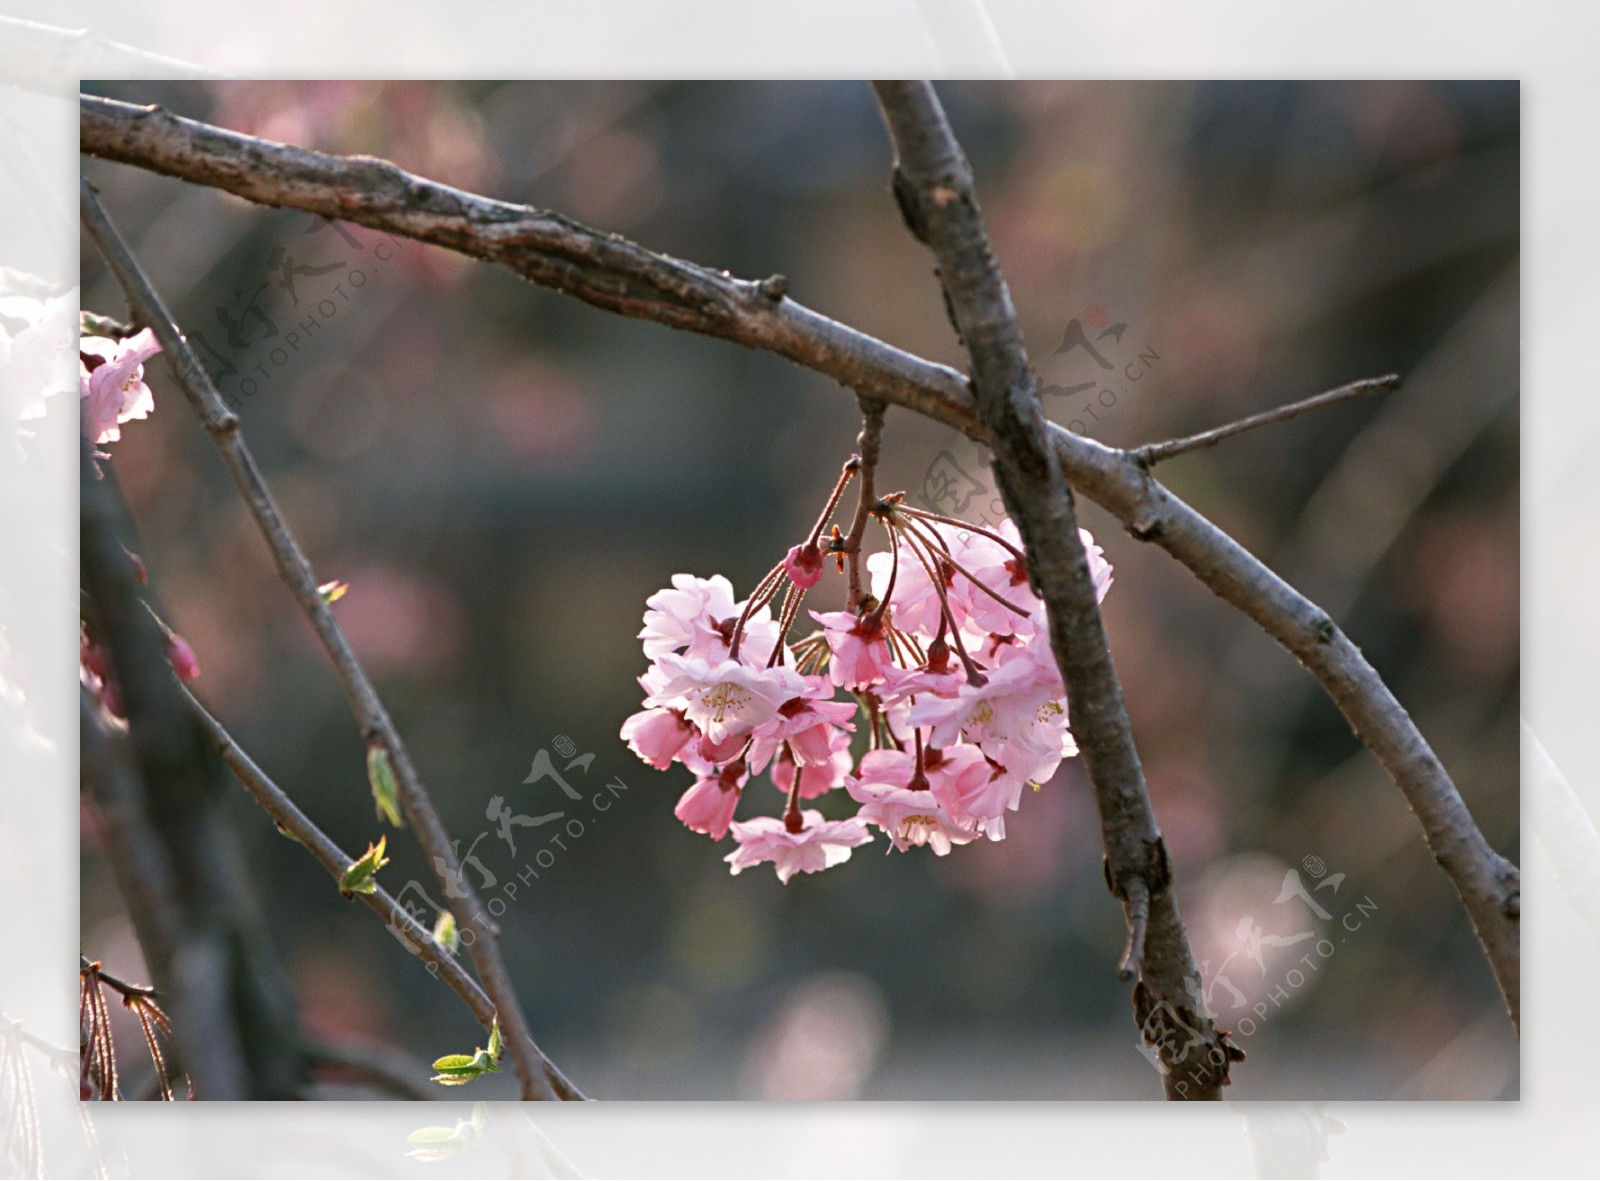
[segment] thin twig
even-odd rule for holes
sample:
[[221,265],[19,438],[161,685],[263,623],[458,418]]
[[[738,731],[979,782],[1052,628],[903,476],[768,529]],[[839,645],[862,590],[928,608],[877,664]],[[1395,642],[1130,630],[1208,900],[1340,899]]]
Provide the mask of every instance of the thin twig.
[[[181,689],[204,734],[233,775],[284,834],[299,842],[323,867],[337,883],[354,860],[317,826],[271,778],[242,749],[223,726],[185,686]],[[380,885],[371,893],[352,894],[381,917],[406,949],[426,963],[463,1000],[486,1033],[492,1029],[497,1007],[455,958],[436,943],[430,931]],[[581,1099],[585,1096],[534,1045],[538,1063],[560,1099]]]
[[1212,446],[1231,437],[1256,429],[1285,422],[1310,412],[1376,393],[1393,391],[1401,387],[1401,378],[1396,373],[1381,377],[1359,380],[1290,404],[1249,416],[1231,423],[1189,436],[1139,447],[1130,452],[1133,459],[1147,468],[1173,457]]
[[105,970],[100,962],[90,960],[80,952],[80,974],[93,974],[121,995],[125,1000],[134,997],[155,997],[159,994],[153,986],[132,984]]
[[[784,357],[864,396],[905,407],[988,445],[965,375],[903,351],[786,298],[781,286],[741,279],[662,255],[556,215],[476,196],[413,176],[385,162],[311,152],[179,118],[160,109],[80,97],[80,147],[91,154],[221,190],[270,206],[298,209],[360,224],[505,265],[531,281],[618,314],[725,339]],[[1109,512],[1136,538],[1163,548],[1215,594],[1255,622],[1314,676],[1407,799],[1432,853],[1458,892],[1515,1022],[1519,1014],[1519,924],[1510,901],[1519,895],[1518,868],[1488,845],[1451,778],[1411,718],[1361,652],[1322,610],[1160,482],[1132,455],[1048,424],[1056,454],[1072,487]]]
[[206,371],[135,258],[109,220],[86,179],[80,185],[82,222],[126,295],[135,319],[153,328],[176,379],[216,444],[274,557],[284,582],[308,617],[330,657],[367,743],[381,743],[391,760],[400,789],[401,804],[442,887],[462,898],[462,925],[472,933],[469,951],[486,991],[495,1004],[524,1099],[554,1099],[550,1080],[538,1066],[539,1055],[498,945],[498,931],[462,869],[453,844],[397,730],[324,599],[308,559],[288,529],[243,438],[238,417],[226,407]]
[[1229,1079],[1229,1063],[1242,1057],[1194,998],[1200,977],[1176,903],[1168,855],[1152,808],[1102,621],[1070,491],[1049,436],[1012,301],[978,208],[971,171],[930,83],[882,82],[873,85],[896,152],[892,186],[909,229],[936,257],[949,308],[969,354],[978,409],[991,442],[1001,494],[1024,540],[1030,578],[1046,608],[1052,648],[1066,686],[1072,725],[1100,815],[1107,885],[1123,905],[1136,958],[1123,966],[1139,977],[1133,1000],[1142,1034],[1158,1054],[1166,1098],[1217,1100]]
[[849,610],[858,613],[863,610],[868,596],[863,584],[861,550],[872,507],[876,504],[875,475],[881,449],[881,440],[886,408],[882,401],[862,397],[860,401],[862,428],[858,438],[858,453],[860,460],[857,506],[850,529],[843,542],[843,549],[848,566]]

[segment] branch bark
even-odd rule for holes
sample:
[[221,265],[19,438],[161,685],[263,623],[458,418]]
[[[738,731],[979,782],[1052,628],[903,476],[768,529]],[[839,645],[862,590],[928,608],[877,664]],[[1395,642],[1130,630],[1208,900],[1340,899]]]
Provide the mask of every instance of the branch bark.
[[[785,357],[865,397],[907,407],[987,445],[966,377],[954,370],[907,353],[788,299],[782,282],[744,280],[668,257],[540,210],[487,199],[419,178],[381,160],[322,154],[246,136],[148,108],[83,95],[80,104],[81,147],[86,153],[225,191],[268,206],[298,209],[360,224],[504,265],[529,280],[619,314],[709,335]],[[1069,484],[1117,518],[1132,536],[1165,549],[1217,595],[1253,620],[1316,678],[1405,796],[1437,861],[1452,879],[1515,1021],[1519,1018],[1519,872],[1487,843],[1435,753],[1371,665],[1331,618],[1160,482],[1130,454],[1048,425],[1049,436]]]
[[330,657],[367,743],[381,743],[389,756],[399,785],[401,806],[446,893],[461,898],[463,914],[457,918],[472,935],[468,949],[486,992],[494,1000],[524,1100],[556,1098],[499,949],[497,930],[461,866],[453,844],[397,730],[321,594],[310,563],[287,527],[243,438],[238,418],[226,405],[149,280],[105,214],[86,179],[80,185],[82,223],[127,297],[134,319],[153,328],[177,382],[212,437],[272,553],[283,581],[308,617]]
[[990,440],[999,490],[1026,546],[1029,579],[1045,605],[1053,651],[1065,682],[1071,722],[1099,812],[1106,882],[1123,907],[1129,935],[1122,971],[1137,973],[1134,1001],[1140,1030],[1158,1057],[1167,1099],[1219,1100],[1232,1062],[1243,1058],[1201,1004],[1199,974],[1177,906],[1167,851],[1155,817],[1108,645],[1070,491],[1054,452],[1013,305],[978,206],[972,174],[930,83],[882,82],[873,85],[896,152],[892,186],[909,230],[933,252],[956,327],[970,356],[978,413]]

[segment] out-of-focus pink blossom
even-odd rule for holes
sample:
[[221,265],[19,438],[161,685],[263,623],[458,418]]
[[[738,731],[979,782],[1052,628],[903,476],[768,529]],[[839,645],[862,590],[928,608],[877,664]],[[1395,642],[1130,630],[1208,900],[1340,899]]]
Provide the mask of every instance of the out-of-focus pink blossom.
[[183,637],[174,632],[170,632],[167,637],[166,654],[177,676],[184,681],[194,680],[200,673],[200,667],[196,656],[191,646]]
[[143,363],[162,349],[152,330],[148,328],[120,341],[99,337],[84,337],[80,342],[80,400],[83,435],[96,445],[120,440],[120,424],[149,416],[154,407],[153,395],[143,380]]
[[815,873],[848,860],[854,847],[870,842],[872,837],[865,823],[855,818],[839,821],[825,821],[819,812],[807,809],[800,814],[803,826],[798,832],[790,832],[781,818],[765,815],[748,821],[732,823],[730,829],[739,847],[725,858],[735,875],[757,864],[773,862],[779,881],[786,884],[796,872]]

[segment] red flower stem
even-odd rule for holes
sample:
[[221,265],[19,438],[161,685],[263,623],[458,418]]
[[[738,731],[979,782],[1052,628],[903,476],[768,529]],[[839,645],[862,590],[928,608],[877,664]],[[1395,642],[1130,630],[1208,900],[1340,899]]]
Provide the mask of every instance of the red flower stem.
[[[977,588],[994,599],[1009,610],[1023,617],[1027,617],[1028,612],[1002,596],[977,578],[950,555],[946,546],[943,560],[948,561],[954,570],[960,573]],[[909,520],[902,527],[917,530],[919,537],[923,536],[921,530],[927,528]],[[934,539],[943,546],[942,539],[937,539],[937,534],[933,534]]]
[[805,827],[799,804],[802,775],[802,767],[786,741],[784,748],[794,764],[794,774],[783,819],[785,827],[790,833],[798,833]]
[[1025,560],[1025,554],[1006,539],[994,532],[961,520],[907,505],[902,502],[898,507],[899,511],[909,515],[951,525],[989,538],[1008,550],[1018,560]]
[[977,667],[966,650],[950,609],[942,575],[937,568],[939,556],[931,553],[924,555],[921,546],[927,544],[907,527],[900,526],[900,536],[904,538],[908,546],[929,573],[930,581],[941,603],[941,635],[947,623],[952,644],[967,674],[968,683],[978,687],[986,682],[986,678]]
[[780,562],[765,575],[749,597],[737,621],[730,643],[729,660],[736,660],[747,621],[754,613],[769,602],[775,593],[778,582],[785,573],[785,564]]
[[806,544],[811,545],[817,544],[825,527],[837,507],[848,484],[860,469],[862,461],[860,455],[852,455],[844,465],[841,475],[814,527],[809,536]]

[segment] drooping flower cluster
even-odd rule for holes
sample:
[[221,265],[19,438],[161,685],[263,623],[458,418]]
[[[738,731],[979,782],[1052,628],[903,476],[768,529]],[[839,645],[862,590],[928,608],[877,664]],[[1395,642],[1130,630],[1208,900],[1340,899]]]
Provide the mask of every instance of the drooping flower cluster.
[[[880,829],[896,851],[925,845],[939,855],[977,839],[1002,840],[1027,786],[1044,784],[1076,747],[1069,729],[1064,688],[1050,645],[1043,605],[1030,588],[1024,549],[1011,520],[990,531],[912,507],[898,493],[863,507],[887,531],[890,547],[865,559],[871,590],[858,575],[859,547],[827,524],[860,462],[852,458],[808,540],[794,547],[744,601],[736,601],[727,578],[674,575],[672,586],[649,598],[640,637],[651,666],[641,678],[645,709],[623,723],[622,737],[645,762],[662,771],[679,762],[696,776],[675,809],[685,826],[719,840],[731,834],[738,846],[726,858],[733,872],[772,861],[780,880],[840,864]],[[829,556],[841,573],[849,562],[853,601],[846,611],[811,613],[820,630],[791,642],[803,597],[820,579]],[[788,799],[782,814],[733,819],[749,782],[763,772]],[[1101,549],[1082,531],[1096,593],[1103,599],[1113,577]],[[854,804],[854,815],[832,820],[800,801],[827,801],[830,813],[846,809]],[[785,590],[776,619],[771,608]]]

